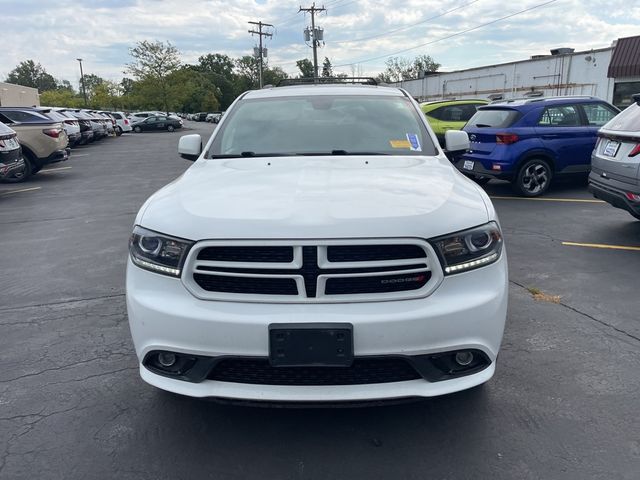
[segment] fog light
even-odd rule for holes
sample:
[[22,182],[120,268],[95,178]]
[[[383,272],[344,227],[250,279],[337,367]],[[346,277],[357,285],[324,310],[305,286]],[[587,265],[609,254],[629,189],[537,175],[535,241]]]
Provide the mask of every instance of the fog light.
[[173,366],[176,362],[176,358],[175,354],[167,352],[162,352],[158,354],[158,363],[163,367],[169,367]]
[[468,351],[464,351],[460,352],[457,352],[455,356],[455,362],[461,366],[466,366],[470,365],[473,361],[474,357],[473,353],[472,353]]
[[501,171],[501,165],[497,164],[492,164],[492,170],[497,171]]

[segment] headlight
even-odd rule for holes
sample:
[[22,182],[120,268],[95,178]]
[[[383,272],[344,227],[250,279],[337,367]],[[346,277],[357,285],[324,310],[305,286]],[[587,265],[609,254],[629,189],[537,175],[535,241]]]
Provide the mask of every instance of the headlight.
[[133,263],[141,268],[158,273],[176,277],[180,277],[183,264],[187,254],[194,242],[165,235],[136,226],[130,238],[129,245],[129,250]]
[[446,275],[458,273],[481,267],[496,262],[500,256],[503,243],[501,231],[496,222],[490,222],[486,225],[430,240],[441,260]]

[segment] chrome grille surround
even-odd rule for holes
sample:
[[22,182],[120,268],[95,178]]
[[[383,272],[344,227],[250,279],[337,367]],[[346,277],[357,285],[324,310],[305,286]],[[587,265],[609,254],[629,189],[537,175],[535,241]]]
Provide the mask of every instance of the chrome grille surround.
[[[348,303],[404,300],[426,297],[438,287],[444,277],[438,257],[429,243],[424,240],[415,238],[369,238],[365,239],[276,240],[206,240],[197,242],[190,251],[183,267],[182,282],[193,295],[201,300],[262,303]],[[382,277],[426,274],[426,283],[419,288],[388,292],[375,292],[348,294],[326,294],[326,283],[333,278],[361,278]],[[279,279],[288,278],[295,282],[298,295],[288,295],[208,291],[199,284],[195,277],[203,276],[232,277],[234,281],[242,278]],[[335,262],[328,261],[327,249],[332,246],[367,246],[380,245],[384,246],[403,245],[418,246],[425,256],[390,260]],[[284,246],[293,248],[293,260],[289,262],[271,262],[214,261],[197,259],[201,251],[209,247],[251,247]],[[316,265],[315,290],[306,284],[302,272],[304,268],[303,251],[309,253],[309,247],[315,248]],[[351,270],[357,271],[337,274],[331,270]],[[418,264],[420,268],[409,268]],[[313,295],[308,295],[309,289]]]

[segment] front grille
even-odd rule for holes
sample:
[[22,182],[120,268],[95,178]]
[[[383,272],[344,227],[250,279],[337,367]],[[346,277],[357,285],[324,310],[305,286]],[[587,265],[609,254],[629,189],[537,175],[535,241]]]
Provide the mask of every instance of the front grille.
[[185,283],[196,296],[204,299],[265,302],[348,302],[386,300],[413,298],[426,295],[430,287],[438,282],[432,267],[438,261],[426,242],[413,239],[389,241],[369,239],[365,240],[280,242],[270,241],[242,242],[203,241],[194,247],[185,265]]
[[198,260],[220,261],[233,262],[259,262],[276,263],[280,262],[285,263],[293,261],[293,248],[286,246],[213,246],[202,249],[198,254]]
[[329,295],[340,295],[359,294],[396,292],[420,289],[427,283],[430,277],[430,272],[425,273],[392,275],[369,277],[345,277],[328,279],[325,288],[325,293]]
[[233,358],[221,360],[209,374],[208,379],[225,382],[264,385],[301,386],[361,385],[398,382],[418,379],[422,378],[406,359],[389,357],[387,358],[356,358],[351,367],[272,367],[267,359],[251,359]]
[[330,262],[356,262],[373,261],[396,260],[420,258],[426,257],[425,251],[418,245],[388,244],[377,245],[344,245],[328,246],[327,251],[327,257]]
[[247,294],[276,295],[298,295],[297,286],[295,280],[288,278],[261,278],[225,276],[200,274],[196,273],[194,279],[200,287],[207,291],[216,292]]

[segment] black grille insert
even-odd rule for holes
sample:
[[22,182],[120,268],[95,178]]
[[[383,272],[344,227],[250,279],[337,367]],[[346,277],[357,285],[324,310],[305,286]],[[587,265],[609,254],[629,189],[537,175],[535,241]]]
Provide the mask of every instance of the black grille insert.
[[287,246],[210,246],[202,249],[198,254],[197,260],[214,261],[239,262],[289,263],[293,261],[293,247]]
[[415,290],[422,288],[427,283],[431,276],[430,272],[417,272],[382,276],[356,277],[347,277],[329,278],[326,283],[325,292],[328,295],[344,295],[355,294],[384,293]]
[[351,262],[370,261],[401,260],[419,258],[426,258],[426,253],[419,245],[403,244],[378,244],[376,245],[339,245],[327,247],[327,257],[330,262]]
[[197,284],[205,290],[213,292],[248,294],[287,295],[298,295],[297,286],[295,280],[290,278],[239,277],[232,276],[214,275],[194,273],[193,277]]
[[359,385],[398,382],[418,379],[422,378],[409,362],[402,358],[391,357],[379,358],[356,358],[351,367],[272,367],[267,359],[230,358],[219,361],[209,375],[208,379],[234,383],[271,385],[302,386]]

